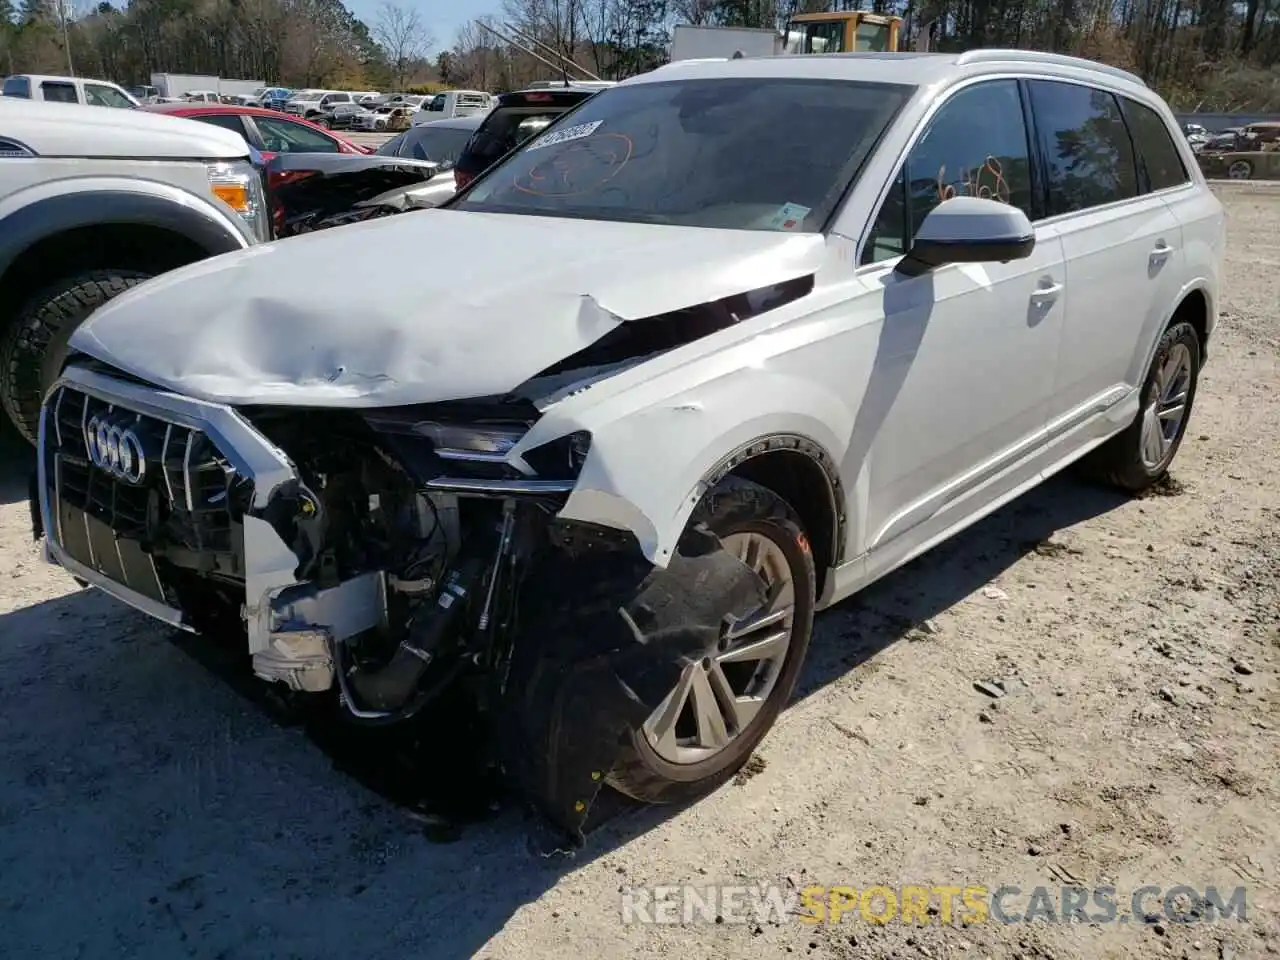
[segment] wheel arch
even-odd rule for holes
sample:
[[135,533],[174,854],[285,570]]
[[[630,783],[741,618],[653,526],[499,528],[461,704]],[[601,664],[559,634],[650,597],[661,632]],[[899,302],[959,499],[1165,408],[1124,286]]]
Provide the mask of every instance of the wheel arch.
[[185,201],[188,195],[178,199],[127,189],[84,189],[39,197],[0,218],[0,324],[2,328],[27,298],[60,278],[90,269],[121,268],[160,272],[213,255],[247,247],[250,242],[209,203],[207,210]]
[[1201,346],[1202,362],[1206,355],[1208,342],[1214,326],[1215,315],[1212,301],[1207,289],[1200,284],[1185,290],[1164,329],[1168,329],[1173,324],[1184,321],[1190,323],[1196,331]]
[[817,595],[821,596],[830,572],[839,564],[845,537],[845,497],[836,461],[822,445],[803,435],[792,433],[775,433],[759,437],[740,445],[720,460],[704,477],[699,488],[707,491],[729,476],[751,481],[769,489],[788,502],[800,517],[814,557]]
[[1141,350],[1135,350],[1131,368],[1128,372],[1128,383],[1140,385],[1146,376],[1164,333],[1175,323],[1185,321],[1191,324],[1197,333],[1201,348],[1201,367],[1207,357],[1207,348],[1216,324],[1216,306],[1212,287],[1206,278],[1200,277],[1186,283],[1174,299],[1173,309],[1166,315],[1160,314],[1150,316],[1142,334],[1144,343],[1140,343]]

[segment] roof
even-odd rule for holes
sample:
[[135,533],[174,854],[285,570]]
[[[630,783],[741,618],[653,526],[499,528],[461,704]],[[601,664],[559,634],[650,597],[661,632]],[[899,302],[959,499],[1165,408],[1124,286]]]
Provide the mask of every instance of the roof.
[[627,85],[684,79],[745,78],[804,78],[846,80],[924,86],[964,77],[1016,70],[1020,72],[1086,80],[1134,90],[1148,91],[1140,77],[1121,69],[1075,57],[1025,50],[981,49],[958,54],[903,52],[786,55],[732,59],[704,59],[675,62],[622,82]]
[[[279,117],[284,116],[277,111],[243,105],[185,101],[172,102],[143,105],[141,109],[151,112],[180,115],[196,112],[203,114],[220,113],[269,117]],[[297,120],[296,116],[288,119]]]

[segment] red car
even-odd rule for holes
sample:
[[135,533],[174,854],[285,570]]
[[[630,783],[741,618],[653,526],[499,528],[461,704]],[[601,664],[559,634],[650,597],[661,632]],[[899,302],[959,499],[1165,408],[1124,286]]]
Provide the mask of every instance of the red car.
[[[292,117],[267,109],[244,106],[194,102],[149,104],[139,109],[210,123],[237,132],[268,161],[280,153],[339,153],[364,155],[373,154],[376,150],[349,141],[304,119]],[[274,189],[305,174],[272,174],[268,185]],[[284,223],[284,211],[276,206],[271,213],[277,229]]]
[[356,144],[311,122],[267,109],[243,106],[192,102],[151,104],[140,109],[193,119],[229,129],[240,134],[268,160],[280,153],[327,153],[372,154],[375,149]]

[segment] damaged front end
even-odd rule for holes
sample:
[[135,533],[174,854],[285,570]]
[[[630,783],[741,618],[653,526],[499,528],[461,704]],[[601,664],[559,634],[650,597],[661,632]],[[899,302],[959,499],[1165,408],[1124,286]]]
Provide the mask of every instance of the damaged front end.
[[556,519],[590,450],[591,436],[576,432],[513,458],[509,455],[540,414],[529,401],[512,398],[356,411],[222,405],[164,392],[89,361],[69,367],[48,396],[40,423],[36,531],[45,533],[48,555],[71,574],[162,620],[195,633],[243,635],[256,676],[300,694],[336,694],[352,722],[382,726],[410,719],[465,675],[478,679],[478,705],[490,716],[505,768],[524,794],[550,819],[578,839],[592,800],[607,774],[624,729],[655,708],[687,660],[713,644],[727,613],[743,618],[761,602],[760,579],[705,532],[691,531],[668,570],[656,571],[625,533]]

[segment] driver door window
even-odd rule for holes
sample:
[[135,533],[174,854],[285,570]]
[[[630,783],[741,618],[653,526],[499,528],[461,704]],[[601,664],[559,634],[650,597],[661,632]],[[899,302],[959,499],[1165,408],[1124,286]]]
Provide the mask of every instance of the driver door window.
[[337,141],[302,124],[276,118],[256,117],[254,121],[258,129],[264,150],[275,153],[336,153],[340,150]]
[[870,264],[904,255],[926,215],[944,200],[958,195],[987,198],[1017,206],[1034,220],[1027,130],[1017,80],[999,80],[980,83],[961,90],[942,105],[913,147],[888,192],[865,242],[861,263]]

